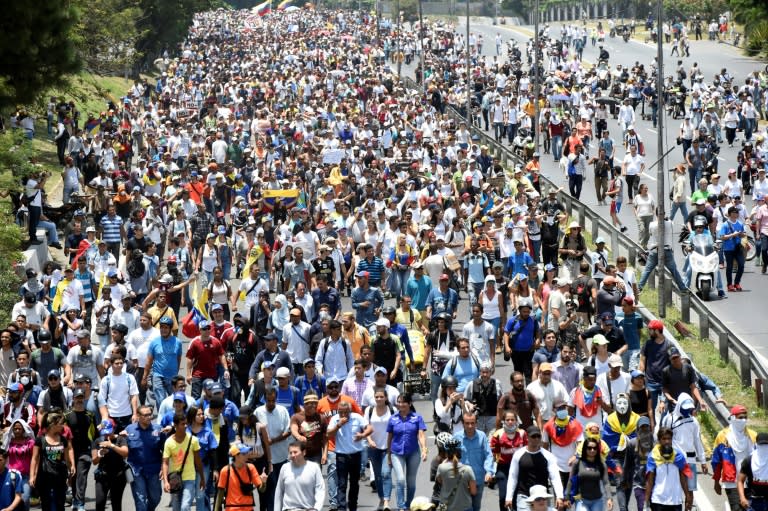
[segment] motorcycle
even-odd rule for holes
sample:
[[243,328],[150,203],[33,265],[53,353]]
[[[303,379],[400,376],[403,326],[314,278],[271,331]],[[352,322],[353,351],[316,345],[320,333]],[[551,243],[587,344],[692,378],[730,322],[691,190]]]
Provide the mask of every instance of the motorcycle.
[[83,196],[73,193],[70,197],[70,203],[57,206],[53,206],[46,202],[43,203],[43,213],[48,220],[54,223],[58,229],[63,229],[73,220],[75,210],[86,209],[86,204]]
[[[719,242],[714,242],[711,236],[703,234],[697,234],[690,239],[683,242],[683,252],[687,254],[688,260],[688,264],[691,274],[691,278],[689,284],[690,289],[695,291],[699,297],[705,301],[710,301],[712,291],[716,283],[717,273],[719,270]],[[687,230],[687,228],[681,232],[681,239]]]

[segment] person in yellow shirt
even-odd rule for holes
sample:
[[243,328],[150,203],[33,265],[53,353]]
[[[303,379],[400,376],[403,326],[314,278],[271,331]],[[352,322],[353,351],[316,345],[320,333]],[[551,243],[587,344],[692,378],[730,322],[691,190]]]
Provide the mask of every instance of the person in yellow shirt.
[[204,476],[203,465],[199,455],[200,446],[197,438],[186,431],[187,421],[186,416],[182,411],[173,416],[174,434],[167,439],[163,447],[162,478],[164,491],[171,494],[171,502],[173,511],[190,511],[196,494],[195,486],[196,474],[198,478],[200,491],[205,491],[206,481]]

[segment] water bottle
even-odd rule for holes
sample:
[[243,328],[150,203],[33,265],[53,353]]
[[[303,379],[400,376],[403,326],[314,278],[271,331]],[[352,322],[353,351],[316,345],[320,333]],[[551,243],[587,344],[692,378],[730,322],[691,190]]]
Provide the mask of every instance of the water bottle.
[[230,375],[228,371],[226,372],[225,372],[223,377],[224,383],[224,387],[228,389],[228,387],[229,389],[231,384],[230,381]]

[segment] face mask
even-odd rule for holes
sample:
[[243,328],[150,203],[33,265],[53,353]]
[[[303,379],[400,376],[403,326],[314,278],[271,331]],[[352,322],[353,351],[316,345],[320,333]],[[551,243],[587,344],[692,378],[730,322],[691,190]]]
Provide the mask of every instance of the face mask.
[[662,455],[666,458],[670,458],[672,455],[674,451],[672,446],[670,445],[663,445],[665,446],[661,446],[660,451]]
[[26,376],[20,378],[20,383],[25,386],[29,384],[30,380],[30,378]]
[[621,399],[617,399],[616,404],[616,410],[618,414],[622,415],[626,414],[629,410],[629,403],[626,399],[622,398]]
[[559,420],[565,420],[568,416],[568,410],[566,409],[561,409],[556,411],[556,418]]
[[731,428],[735,431],[739,433],[743,433],[746,427],[747,419],[741,419],[733,417],[729,420]]
[[505,423],[504,426],[504,431],[509,435],[510,435],[514,434],[517,430],[517,424],[510,426]]

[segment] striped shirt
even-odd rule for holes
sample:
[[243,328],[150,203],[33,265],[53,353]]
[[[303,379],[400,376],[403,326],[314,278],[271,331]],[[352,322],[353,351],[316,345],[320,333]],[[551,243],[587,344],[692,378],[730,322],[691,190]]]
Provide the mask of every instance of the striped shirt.
[[80,281],[84,291],[84,299],[85,303],[94,301],[94,297],[93,293],[92,284],[94,281],[94,275],[89,271],[82,273],[78,270],[75,273],[75,277]]
[[384,272],[384,265],[382,259],[376,256],[370,261],[366,258],[362,259],[358,264],[356,273],[367,271],[369,274],[369,284],[373,287],[380,287],[382,279],[382,275]]
[[117,215],[110,217],[109,215],[105,215],[101,221],[101,225],[103,232],[103,240],[107,243],[121,243],[121,228],[123,221],[121,217]]

